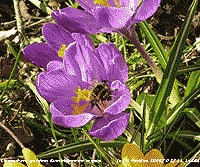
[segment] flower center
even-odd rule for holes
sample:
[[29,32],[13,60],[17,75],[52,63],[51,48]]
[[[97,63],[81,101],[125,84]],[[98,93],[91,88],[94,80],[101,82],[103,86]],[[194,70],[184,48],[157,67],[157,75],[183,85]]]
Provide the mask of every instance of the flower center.
[[[94,0],[94,4],[99,4],[103,6],[112,7],[108,4],[108,0]],[[114,0],[115,2],[116,7],[120,8],[119,4],[117,0]]]
[[88,90],[85,89],[83,90],[82,91],[79,85],[78,87],[74,92],[79,96],[77,97],[72,97],[72,100],[77,103],[79,103],[80,99],[81,101],[86,100],[87,102],[92,98],[90,98],[92,94],[92,92]]
[[[112,99],[111,91],[112,91],[108,85],[105,83],[109,81],[103,80],[100,82],[95,80],[95,83],[88,89],[90,90],[83,89],[85,90],[81,90],[80,86],[74,91],[78,96],[79,97],[74,97],[73,95],[72,100],[78,104],[73,104],[70,106],[74,108],[74,111],[72,111],[72,114],[77,115],[82,114],[85,109],[91,104],[90,110],[88,111],[92,111],[96,105],[95,113],[96,112],[97,112],[101,115],[103,115],[104,110],[108,107],[107,101],[111,101]],[[85,104],[80,106],[80,101],[84,101],[89,102]]]
[[66,49],[66,45],[64,43],[60,48],[58,52],[58,56],[60,57],[64,57],[64,53]]
[[73,104],[70,106],[74,108],[74,111],[72,111],[73,116],[74,115],[78,115],[83,113],[83,112],[87,107],[90,103],[88,103],[84,105],[80,106],[80,104],[78,104],[80,101],[86,100],[88,102],[90,101],[92,92],[88,90],[85,89],[83,90],[82,91],[79,85],[78,88],[73,92],[75,93],[79,96],[77,97],[72,97],[72,100],[77,103],[77,104],[78,105]]

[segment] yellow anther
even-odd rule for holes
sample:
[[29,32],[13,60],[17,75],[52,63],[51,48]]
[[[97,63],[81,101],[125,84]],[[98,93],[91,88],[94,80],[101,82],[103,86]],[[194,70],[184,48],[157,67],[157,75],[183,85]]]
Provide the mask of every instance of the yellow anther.
[[119,4],[117,0],[114,0],[115,2],[116,7],[120,8]]
[[66,49],[66,45],[64,43],[60,48],[58,52],[58,56],[60,57],[64,57],[64,53]]
[[108,0],[94,0],[94,4],[98,4],[103,6],[112,7],[108,4]]
[[[98,4],[103,6],[112,7],[108,4],[108,0],[94,0],[94,4]],[[117,0],[114,0],[115,2],[116,7],[120,8],[119,4]]]
[[75,93],[79,96],[77,97],[72,97],[72,100],[77,103],[79,103],[80,100],[83,100],[81,101],[86,100],[87,102],[90,101],[92,93],[91,91],[85,89],[83,90],[82,91],[79,85],[78,88],[73,92]]
[[89,104],[88,102],[87,104],[80,106],[79,105],[81,104],[74,105],[76,104],[73,104],[70,106],[74,108],[74,112],[73,110],[72,113],[73,115],[77,115],[82,114],[85,109],[86,111],[86,109]]
[[91,103],[87,103],[84,105],[80,106],[80,104],[78,104],[79,102],[80,101],[86,100],[87,102],[91,100],[91,98],[92,92],[88,90],[85,89],[83,90],[82,91],[79,85],[78,88],[77,87],[75,91],[74,89],[74,94],[75,92],[78,96],[79,97],[74,97],[73,95],[72,100],[76,103],[77,103],[77,105],[75,104],[73,104],[70,106],[74,108],[74,112],[73,110],[72,113],[73,115],[77,115],[82,114],[85,109],[86,111],[87,106]]

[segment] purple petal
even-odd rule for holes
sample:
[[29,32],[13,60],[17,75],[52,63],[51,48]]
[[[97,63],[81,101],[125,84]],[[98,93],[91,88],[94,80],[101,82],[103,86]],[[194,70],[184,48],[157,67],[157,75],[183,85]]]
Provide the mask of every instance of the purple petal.
[[96,79],[100,81],[104,78],[105,78],[105,70],[102,62],[100,58],[99,60],[98,54],[89,49],[86,45],[78,45],[77,43],[77,54],[75,55],[75,59],[78,63],[81,70],[82,78],[83,81],[88,83],[91,84],[92,84],[93,79]]
[[65,51],[64,56],[64,65],[66,70],[69,75],[74,75],[81,79],[81,71],[79,65],[75,59],[75,55],[77,54],[77,45],[76,47],[77,43],[75,42],[73,43],[71,43]]
[[[90,12],[92,11],[90,10],[94,10],[94,8],[98,6],[101,7],[102,7],[102,5],[96,4],[94,4],[94,0],[83,0],[85,1],[81,0],[77,0],[77,1],[81,7]],[[122,7],[126,7],[130,5],[128,4],[130,4],[132,0],[118,0],[119,6]],[[113,0],[108,0],[108,4],[112,7],[116,7],[115,1]],[[135,7],[136,6],[137,8],[137,3],[138,4],[140,0],[135,0],[132,2],[136,3]]]
[[[126,109],[130,102],[131,96],[131,94],[126,84],[122,84],[119,80],[112,82],[110,89],[115,90],[116,91],[112,92],[113,97],[113,101],[107,101],[107,103],[109,107],[106,108],[104,112],[104,114],[107,114],[116,115],[120,113]],[[115,89],[120,89],[118,90]]]
[[143,21],[147,19],[153,15],[157,10],[161,2],[161,0],[150,0],[152,1],[147,0],[143,0],[142,4],[138,9],[134,18],[135,21],[133,22],[135,23]]
[[53,70],[56,69],[60,68],[64,68],[64,64],[60,61],[52,61],[48,63],[47,66],[47,70],[48,72]]
[[119,54],[114,57],[112,63],[113,61],[113,65],[111,67],[110,73],[109,75],[111,79],[112,77],[112,80],[119,80],[123,82],[121,83],[125,83],[128,77],[128,70],[126,62],[122,54]]
[[29,45],[24,48],[23,53],[25,57],[26,58],[30,60],[30,61],[38,66],[41,66],[46,69],[47,68],[47,64],[51,61],[55,60],[62,61],[62,58],[58,56],[57,52],[56,52],[50,48],[47,44],[43,43],[34,43]]
[[111,115],[105,116],[102,118],[95,120],[92,129],[87,133],[95,137],[100,138],[100,139],[105,141],[109,141],[113,139],[115,139],[123,133],[127,126],[128,125],[130,113],[129,114],[123,113],[116,115]]
[[64,43],[66,46],[67,47],[70,43],[74,42],[74,40],[71,35],[71,33],[70,33],[62,27],[54,23],[48,23],[44,25],[42,29],[42,33],[47,42],[47,43],[54,51],[58,52],[58,51]]
[[88,35],[84,34],[76,33],[72,33],[72,37],[73,37],[75,41],[77,41],[79,45],[85,45],[91,50],[95,52],[95,49],[94,44],[90,37]]
[[104,110],[104,114],[116,115],[120,113],[126,109],[129,104],[131,96],[130,92],[126,84],[123,84],[118,80],[113,82],[112,83],[110,87],[112,91],[112,93],[111,95],[113,96],[111,101],[106,101],[106,109]]
[[71,32],[83,33],[84,34],[88,33],[93,34],[99,31],[97,30],[100,29],[103,25],[98,24],[98,20],[97,20],[89,13],[88,12],[73,8],[69,7],[66,8],[62,9],[53,11],[52,14],[52,16],[56,22],[58,24],[69,30]]
[[[56,106],[57,105],[61,105],[61,102],[58,104],[58,102],[56,102],[52,103],[50,107],[50,111],[52,114],[52,121],[56,124],[65,127],[69,128],[74,127],[78,127],[83,126],[90,122],[91,121],[96,118],[96,116],[88,113],[84,113],[79,115],[75,115],[69,114],[69,110],[73,110],[75,108],[70,107],[72,103],[64,100],[62,98],[62,104],[63,104],[68,107],[65,108],[65,112],[62,112],[57,109]],[[67,102],[67,106],[66,104]]]
[[99,54],[102,61],[106,70],[106,75],[108,76],[108,80],[112,82],[116,80],[120,80],[123,83],[125,83],[128,77],[128,73],[127,64],[123,56],[119,51],[118,49],[114,44],[110,43],[103,43],[99,45],[97,49],[96,49]]
[[104,25],[104,27],[102,26],[104,33],[106,28],[111,31],[112,29],[113,33],[116,29],[120,29],[126,26],[126,25],[131,23],[131,19],[134,13],[134,11],[127,7],[116,8],[104,6],[100,7],[96,7],[93,11],[92,13],[95,18],[98,19],[99,23]]
[[41,72],[36,78],[36,87],[41,96],[50,102],[53,102],[59,99],[71,99],[72,96],[76,94],[72,92],[81,85],[78,82],[78,81],[77,77],[73,76],[67,75],[65,68],[58,68],[48,72]]
[[133,0],[135,1],[131,0],[118,0],[120,8],[121,7],[128,7],[129,8],[133,11],[135,11],[135,10],[137,7],[140,1],[141,0]]

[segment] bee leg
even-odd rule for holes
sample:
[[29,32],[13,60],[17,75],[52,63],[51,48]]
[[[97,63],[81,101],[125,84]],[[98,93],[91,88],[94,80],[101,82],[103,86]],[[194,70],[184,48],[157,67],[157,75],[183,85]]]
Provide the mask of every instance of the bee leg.
[[105,107],[104,103],[100,100],[100,101],[104,108],[105,108]]
[[93,103],[92,103],[91,107],[91,111],[93,109],[95,104]]
[[98,109],[102,112],[102,111],[97,102],[95,102],[96,105]]

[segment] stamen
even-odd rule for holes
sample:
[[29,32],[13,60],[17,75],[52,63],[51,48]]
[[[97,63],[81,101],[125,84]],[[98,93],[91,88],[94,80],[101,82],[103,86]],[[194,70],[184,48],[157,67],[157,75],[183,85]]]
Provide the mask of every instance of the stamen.
[[[94,0],[94,4],[99,4],[103,6],[112,7],[108,4],[108,0]],[[114,0],[115,2],[116,7],[120,8],[119,4],[117,0]]]
[[87,102],[90,101],[91,97],[90,99],[92,92],[90,91],[85,89],[83,90],[82,91],[79,85],[78,88],[73,92],[75,93],[79,96],[77,97],[72,97],[72,100],[77,103],[79,103],[80,100],[83,100],[81,101],[86,100]]
[[114,0],[115,2],[116,7],[120,8],[119,4],[117,0]]
[[58,52],[58,56],[60,57],[64,57],[64,53],[66,49],[66,45],[64,43],[60,48]]
[[88,102],[92,99],[91,98],[92,92],[88,90],[85,89],[83,90],[82,91],[79,85],[74,92],[75,93],[79,96],[78,97],[74,97],[73,95],[72,100],[76,103],[78,104],[76,105],[77,104],[73,104],[70,106],[74,108],[74,111],[72,111],[73,116],[74,115],[78,115],[83,113],[83,110],[84,112],[89,104],[90,106],[90,103],[87,103],[81,106],[80,106],[79,102],[85,100]]
[[112,7],[108,4],[108,0],[94,0],[94,4],[99,4],[103,6]]
[[73,115],[77,115],[82,114],[85,109],[86,111],[86,109],[89,104],[88,102],[87,104],[80,106],[79,105],[81,104],[74,105],[76,104],[73,104],[70,106],[74,108],[74,112],[73,110],[72,113]]

